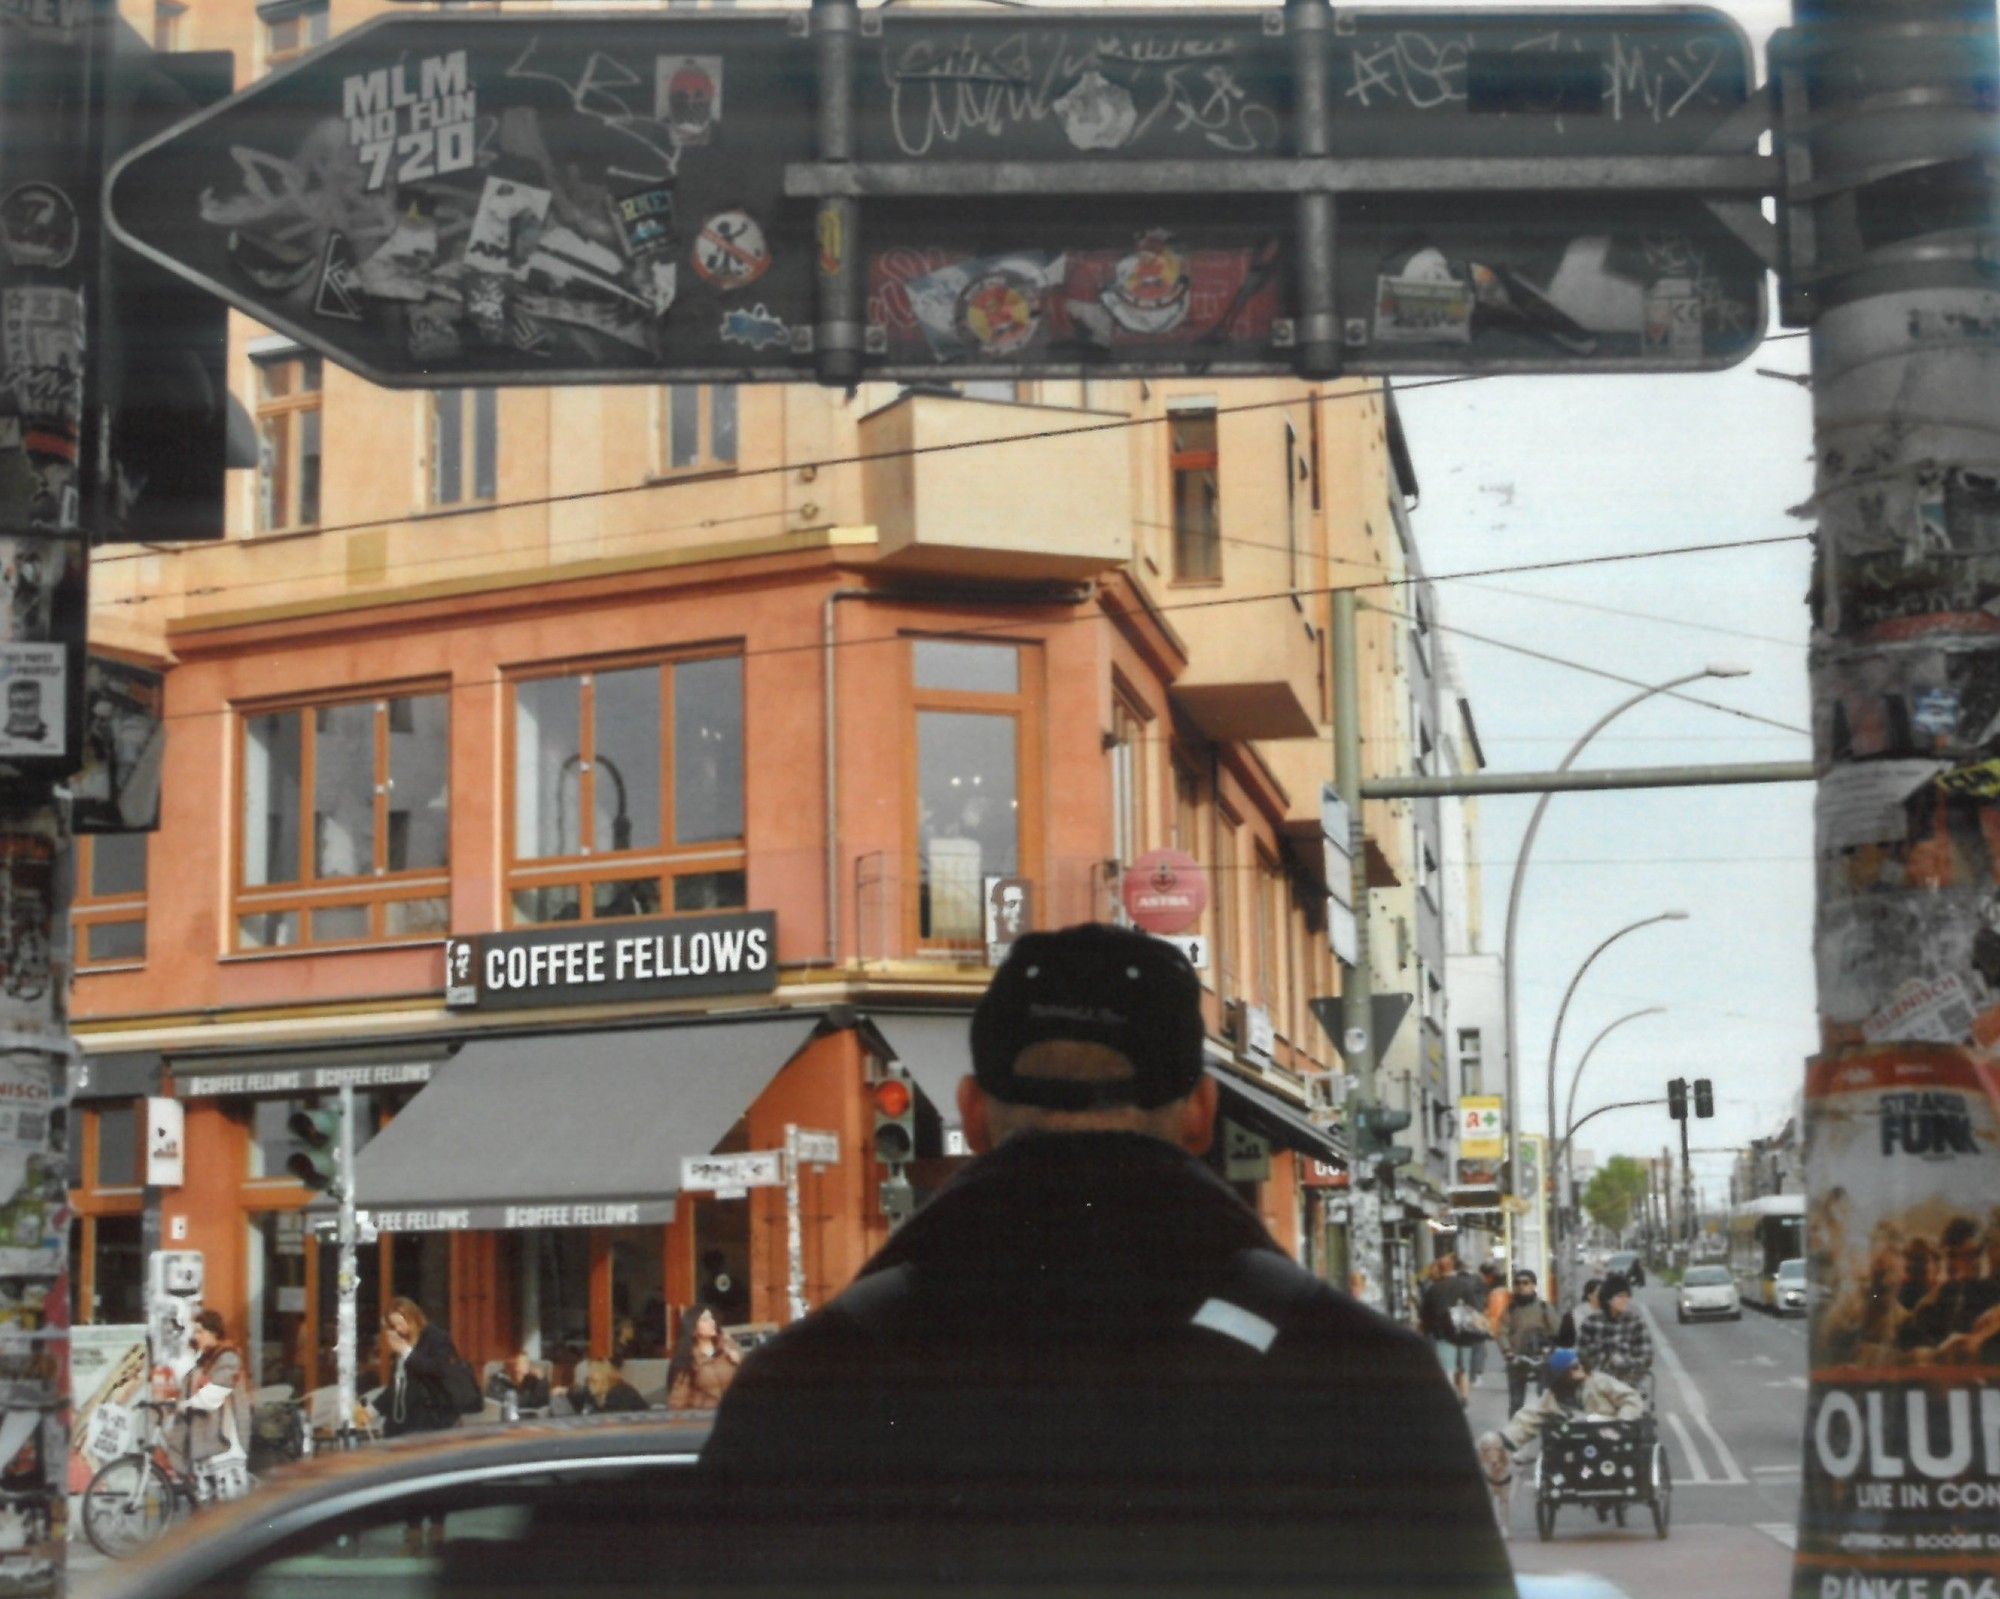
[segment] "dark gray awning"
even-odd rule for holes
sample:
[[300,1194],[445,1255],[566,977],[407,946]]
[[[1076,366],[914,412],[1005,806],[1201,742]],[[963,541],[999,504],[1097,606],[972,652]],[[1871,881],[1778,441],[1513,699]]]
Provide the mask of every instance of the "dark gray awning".
[[970,1015],[965,1012],[944,1012],[920,1014],[883,1014],[870,1012],[870,1018],[939,1115],[945,1128],[958,1127],[957,1092],[958,1082],[973,1071],[970,1043]]
[[684,1157],[711,1153],[774,1075],[818,1029],[818,1016],[467,1041],[455,1058],[437,1065],[429,1085],[356,1157],[357,1204],[382,1231],[653,1224],[671,1220]]
[[1257,1084],[1211,1065],[1208,1070],[1222,1090],[1222,1114],[1286,1148],[1345,1169],[1347,1153],[1331,1131],[1315,1125],[1303,1110]]

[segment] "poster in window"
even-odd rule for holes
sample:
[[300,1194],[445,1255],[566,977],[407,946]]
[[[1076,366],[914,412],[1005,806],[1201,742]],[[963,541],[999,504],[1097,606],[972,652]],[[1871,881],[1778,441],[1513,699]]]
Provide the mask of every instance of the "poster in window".
[[985,940],[988,965],[998,967],[1009,957],[1016,939],[1034,927],[1033,886],[1029,880],[1017,877],[988,875],[983,879],[985,898]]
[[86,665],[85,695],[86,709],[81,744],[81,764],[72,780],[73,824],[78,834],[155,831],[159,821],[160,775],[165,746],[163,673],[94,654]]

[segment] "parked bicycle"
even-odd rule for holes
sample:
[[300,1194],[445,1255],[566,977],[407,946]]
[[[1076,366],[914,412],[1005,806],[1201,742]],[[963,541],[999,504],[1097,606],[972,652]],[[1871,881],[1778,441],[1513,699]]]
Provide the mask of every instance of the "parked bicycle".
[[195,1513],[202,1505],[242,1497],[258,1484],[242,1454],[190,1465],[187,1446],[192,1427],[185,1415],[178,1445],[168,1439],[167,1414],[182,1409],[178,1400],[148,1399],[135,1405],[142,1418],[139,1447],[110,1461],[94,1474],[83,1496],[82,1513],[85,1535],[98,1551],[111,1558],[126,1558],[147,1546],[178,1521]]

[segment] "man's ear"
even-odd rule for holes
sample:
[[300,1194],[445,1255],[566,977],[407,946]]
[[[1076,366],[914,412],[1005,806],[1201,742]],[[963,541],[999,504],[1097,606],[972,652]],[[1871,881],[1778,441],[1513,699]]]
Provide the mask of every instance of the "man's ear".
[[968,1148],[975,1154],[986,1154],[994,1146],[986,1098],[973,1075],[966,1075],[960,1079],[957,1090],[957,1101],[962,1129]]
[[1219,1099],[1219,1089],[1215,1079],[1205,1072],[1187,1098],[1180,1139],[1181,1146],[1193,1155],[1204,1155],[1213,1143]]

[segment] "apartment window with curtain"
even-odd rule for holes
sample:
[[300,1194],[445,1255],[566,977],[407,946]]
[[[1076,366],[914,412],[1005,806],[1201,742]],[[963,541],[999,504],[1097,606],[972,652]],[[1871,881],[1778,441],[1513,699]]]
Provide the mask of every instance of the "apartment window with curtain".
[[[1014,644],[918,637],[909,643],[916,760],[912,927],[917,944],[934,949],[983,947],[987,880],[1028,876],[1039,851],[1036,753],[1039,654]],[[1050,908],[1044,893],[1037,913],[1046,918]]]
[[252,711],[241,716],[240,846],[235,904],[236,947],[241,951],[440,936],[448,927],[449,709],[444,691]]
[[746,905],[743,678],[741,658],[730,654],[518,678],[512,685],[509,901],[511,922],[522,925],[733,909]]
[[294,59],[326,41],[330,35],[330,0],[265,0],[256,8],[262,25],[265,66],[272,68]]
[[1168,418],[1173,538],[1173,576],[1176,581],[1214,581],[1222,577],[1219,505],[1219,457],[1216,409],[1210,405],[1200,408],[1172,409]]
[[711,385],[669,385],[663,390],[661,452],[663,470],[670,473],[734,468],[739,460],[738,389],[734,384]]
[[430,419],[428,445],[428,489],[430,505],[442,507],[497,498],[498,418],[498,394],[492,389],[449,389],[434,391],[430,398]]
[[76,841],[76,892],[73,906],[76,958],[79,969],[143,963],[147,955],[146,912],[148,834],[142,833],[80,835]]
[[254,359],[257,436],[259,445],[257,527],[260,532],[288,531],[317,525],[321,515],[322,443],[322,364],[320,356],[293,350]]

